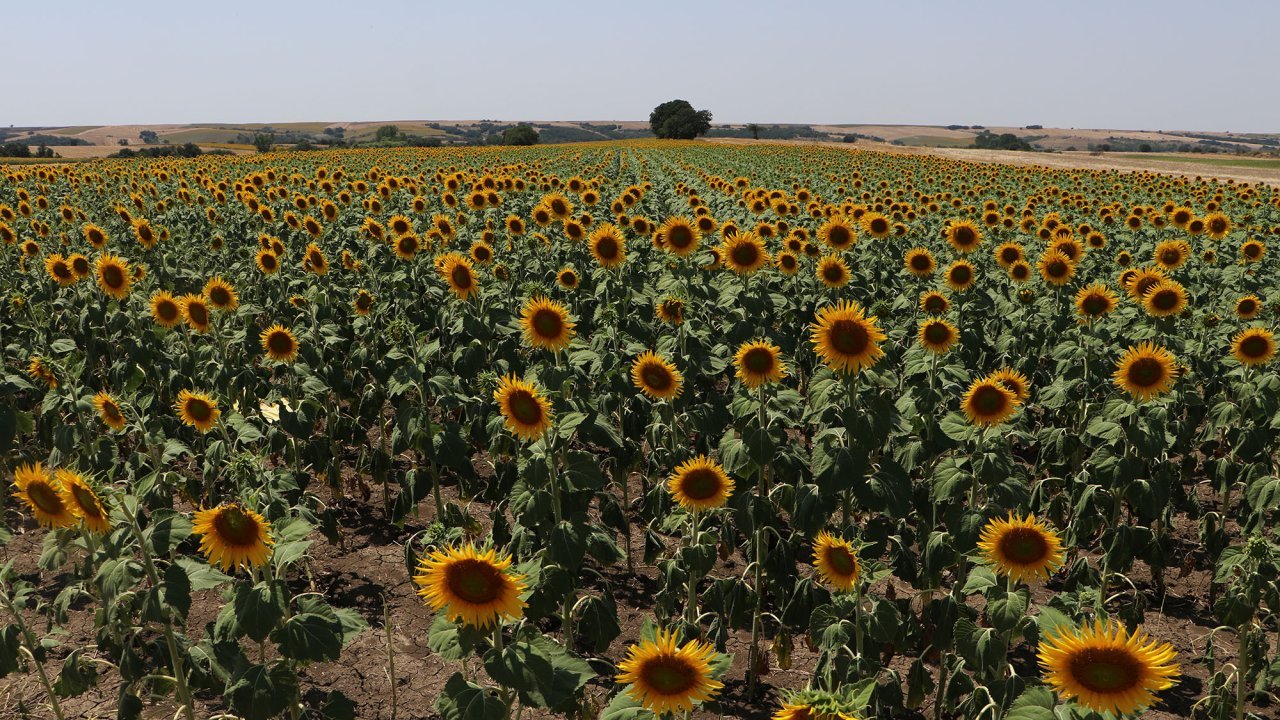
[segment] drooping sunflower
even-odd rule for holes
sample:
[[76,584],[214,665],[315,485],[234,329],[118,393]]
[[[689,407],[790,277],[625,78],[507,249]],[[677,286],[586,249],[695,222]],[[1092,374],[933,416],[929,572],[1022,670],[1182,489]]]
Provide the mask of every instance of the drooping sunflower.
[[209,432],[217,423],[221,413],[216,400],[203,393],[196,393],[185,389],[180,392],[174,407],[184,424],[191,426],[202,432]]
[[1255,295],[1246,295],[1237,300],[1234,310],[1238,318],[1246,320],[1255,318],[1261,313],[1263,302]]
[[[816,704],[812,702],[806,702],[799,698],[792,698],[784,703],[781,709],[774,713],[770,720],[859,720],[853,713],[834,708],[827,708],[828,703]],[[811,695],[814,691],[804,691],[804,695]],[[843,704],[839,698],[835,704]]]
[[654,638],[629,647],[626,659],[619,663],[618,682],[628,685],[626,692],[648,710],[659,715],[693,710],[696,704],[713,698],[724,685],[713,678],[711,663],[716,654],[714,646],[697,640],[691,640],[677,648],[675,632],[659,630]]
[[916,247],[907,251],[904,256],[904,266],[910,273],[918,277],[926,277],[933,274],[936,268],[936,264],[932,255],[926,248],[920,247]]
[[117,300],[123,300],[128,296],[133,278],[133,274],[128,264],[120,257],[110,254],[104,254],[97,259],[95,266],[98,287],[106,294]]
[[1013,416],[1019,403],[1017,396],[1002,384],[991,377],[974,380],[962,398],[961,408],[971,424],[985,427],[1002,424]]
[[1039,578],[1045,580],[1064,562],[1064,554],[1060,537],[1054,531],[1030,514],[1020,518],[1010,512],[1007,519],[993,518],[988,521],[981,532],[978,546],[986,563],[1000,576],[1011,578],[1015,582],[1023,582]]
[[284,363],[291,363],[296,360],[299,352],[299,344],[291,330],[279,324],[274,324],[261,332],[259,337],[261,346],[269,359]]
[[947,269],[945,274],[947,287],[956,292],[962,292],[972,288],[976,281],[976,271],[973,265],[966,260],[960,259],[953,262]]
[[1232,222],[1227,216],[1219,212],[1212,212],[1204,218],[1206,235],[1215,240],[1220,240],[1230,233],[1233,227]]
[[157,291],[150,297],[150,311],[154,322],[162,328],[172,328],[182,320],[183,312],[179,301],[166,291]]
[[945,239],[959,254],[966,255],[974,251],[983,241],[982,231],[972,222],[968,220],[954,220],[949,222],[945,230]]
[[1014,394],[1015,398],[1020,402],[1024,401],[1029,397],[1031,387],[1029,379],[1020,371],[1005,367],[991,374],[988,379],[993,380]]
[[1019,261],[1025,260],[1025,252],[1023,246],[1015,242],[1006,242],[998,246],[994,251],[994,256],[998,264],[1006,270]]
[[593,257],[600,266],[607,269],[612,269],[620,266],[626,261],[626,240],[617,226],[611,223],[603,223],[592,232],[588,239],[589,248]]
[[821,283],[828,288],[834,289],[842,287],[848,283],[850,278],[850,271],[843,258],[834,254],[829,254],[820,259],[817,265],[816,274]]
[[449,257],[441,268],[441,274],[449,286],[450,290],[461,300],[466,300],[473,295],[479,292],[478,282],[471,263],[469,259],[450,252]]
[[740,275],[749,275],[757,271],[771,260],[763,242],[755,232],[741,232],[724,239],[721,250],[725,265],[733,272]]
[[101,533],[110,532],[111,526],[107,511],[96,492],[81,474],[65,469],[58,469],[55,474],[55,479],[58,483],[61,500],[70,511],[81,520],[86,528],[91,531]]
[[1186,289],[1179,283],[1173,280],[1165,280],[1147,291],[1143,297],[1143,306],[1147,313],[1154,317],[1169,317],[1181,313],[1188,305]]
[[568,347],[575,334],[575,323],[570,320],[567,308],[562,304],[539,294],[528,299],[522,309],[520,322],[525,341],[530,347],[558,352]]
[[552,426],[553,416],[550,402],[539,393],[535,386],[512,376],[503,377],[493,395],[499,407],[507,428],[514,434],[523,439],[531,441],[538,439]]
[[44,265],[48,276],[52,279],[60,286],[69,286],[77,282],[78,278],[68,261],[61,254],[55,253],[46,257]]
[[1053,286],[1063,286],[1075,275],[1075,264],[1064,254],[1057,250],[1047,250],[1041,257],[1037,263],[1037,268],[1046,283]]
[[735,487],[734,481],[729,477],[720,464],[702,454],[679,465],[667,481],[667,488],[673,499],[687,510],[698,511],[713,509],[724,506]]
[[462,546],[435,550],[421,559],[414,580],[419,587],[418,593],[435,611],[442,612],[450,619],[475,628],[488,628],[506,619],[520,619],[527,604],[519,598],[527,590],[522,576],[508,571],[513,561],[510,555],[500,555],[492,548],[481,551],[471,544]]
[[680,257],[686,257],[697,251],[701,240],[701,233],[695,225],[683,216],[669,217],[656,231],[663,237],[665,250]]
[[788,370],[781,358],[780,348],[765,340],[756,340],[742,343],[735,355],[736,375],[745,387],[753,390],[762,386],[780,382],[787,375]]
[[357,291],[353,306],[356,313],[361,316],[368,316],[374,307],[375,297],[366,290],[362,288]]
[[62,500],[60,482],[45,470],[40,462],[33,465],[21,465],[16,468],[14,474],[14,483],[16,490],[12,495],[26,504],[31,510],[40,525],[49,528],[69,527],[76,523],[77,519],[71,507]]
[[304,270],[322,276],[327,274],[329,269],[329,264],[326,256],[319,246],[314,243],[309,243],[303,257],[302,265]]
[[681,299],[674,297],[667,297],[657,303],[655,313],[660,320],[674,326],[678,326],[682,324],[684,320],[684,303]]
[[1075,296],[1075,304],[1078,314],[1088,320],[1094,320],[1113,311],[1117,303],[1116,298],[1109,288],[1103,283],[1094,283],[1079,290]]
[[868,316],[856,302],[846,300],[834,305],[823,306],[811,327],[811,341],[817,353],[828,367],[839,373],[859,372],[876,364],[884,354],[878,343],[886,339],[886,335],[878,328],[876,316]]
[[1155,702],[1156,693],[1174,686],[1180,675],[1179,666],[1173,662],[1177,654],[1169,643],[1158,644],[1138,628],[1129,634],[1121,624],[1095,619],[1094,624],[1049,635],[1039,646],[1038,660],[1045,673],[1045,680],[1058,694],[1096,712],[1108,712],[1118,715],[1134,714]]
[[203,295],[187,294],[178,301],[182,310],[184,320],[191,329],[200,333],[207,333],[211,327],[211,314],[207,299]]
[[1272,332],[1264,328],[1255,327],[1245,329],[1238,333],[1232,341],[1231,352],[1240,363],[1246,366],[1260,366],[1271,362],[1276,354],[1276,343]]
[[957,328],[946,320],[934,317],[922,320],[919,324],[918,333],[918,341],[925,349],[936,354],[942,354],[947,352],[957,340],[959,334]]
[[920,298],[919,305],[922,311],[932,315],[942,315],[949,311],[950,307],[950,302],[943,293],[936,291],[925,291]]
[[203,289],[203,293],[213,308],[222,311],[233,311],[239,306],[239,299],[232,285],[220,277],[214,277],[207,281]]
[[1171,391],[1178,372],[1175,358],[1167,349],[1148,341],[1136,346],[1132,346],[1121,356],[1113,375],[1114,383],[1140,401],[1147,401]]
[[266,565],[269,559],[274,541],[271,535],[271,525],[261,514],[237,503],[229,503],[195,512],[192,529],[193,533],[201,536],[200,544],[202,552],[210,563],[219,565],[224,571],[249,570]]
[[862,565],[850,542],[822,530],[812,544],[813,562],[823,580],[839,591],[848,592],[854,590],[861,574]]
[[658,400],[669,400],[679,396],[682,390],[683,378],[678,369],[669,361],[651,351],[646,351],[634,361],[631,370],[632,383],[648,397]]
[[100,391],[93,397],[93,404],[101,421],[113,430],[123,429],[126,424],[126,420],[118,403],[112,395],[105,391]]
[[55,373],[43,357],[37,355],[30,358],[27,371],[29,376],[33,379],[44,384],[51,389],[57,388],[59,384]]
[[833,249],[839,251],[845,250],[856,243],[857,237],[853,226],[843,216],[833,216],[820,227],[817,233],[817,238]]

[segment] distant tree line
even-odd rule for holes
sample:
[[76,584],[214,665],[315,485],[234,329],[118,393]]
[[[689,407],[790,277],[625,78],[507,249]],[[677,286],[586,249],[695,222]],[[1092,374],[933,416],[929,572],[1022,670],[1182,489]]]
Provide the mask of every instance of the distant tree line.
[[19,158],[51,158],[58,157],[51,148],[41,144],[34,153],[26,142],[8,142],[0,146],[0,157]]

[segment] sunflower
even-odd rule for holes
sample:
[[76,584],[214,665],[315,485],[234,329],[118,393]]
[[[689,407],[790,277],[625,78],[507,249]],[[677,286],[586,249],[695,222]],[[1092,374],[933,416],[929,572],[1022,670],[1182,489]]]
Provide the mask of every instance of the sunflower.
[[953,262],[947,269],[945,274],[947,286],[955,292],[962,292],[970,288],[975,284],[976,274],[974,266],[966,260],[960,259]]
[[460,300],[466,300],[479,291],[477,280],[470,259],[451,253],[440,270],[450,289]]
[[408,234],[398,235],[392,242],[393,249],[395,254],[400,260],[409,261],[413,260],[421,249],[423,244],[421,239],[415,233],[406,233]]
[[1276,352],[1276,344],[1272,332],[1264,328],[1245,328],[1233,338],[1231,350],[1236,359],[1245,366],[1257,366],[1269,363],[1274,359]]
[[183,423],[191,426],[202,432],[207,432],[215,426],[220,416],[220,411],[216,400],[205,394],[192,392],[185,389],[180,392],[174,407]]
[[887,338],[877,326],[877,317],[866,315],[861,307],[854,301],[843,301],[835,305],[824,306],[819,312],[815,322],[811,324],[811,341],[817,353],[832,370],[843,373],[856,372],[872,367],[884,354],[878,344]]
[[309,243],[304,254],[302,265],[304,270],[320,275],[328,274],[329,264],[324,253],[317,244]]
[[910,273],[918,277],[926,277],[932,274],[936,268],[936,264],[932,255],[927,249],[920,247],[916,247],[907,251],[904,256],[904,266]]
[[1046,580],[1065,560],[1060,538],[1054,531],[1029,514],[1022,519],[1010,513],[1007,519],[994,518],[988,521],[981,533],[978,545],[985,561],[998,575],[1008,577],[1015,582],[1022,582],[1037,578]]
[[83,476],[67,469],[58,469],[55,474],[62,502],[76,516],[80,519],[88,530],[100,533],[110,532],[111,526],[107,511],[101,502],[99,497]]
[[113,430],[123,429],[126,424],[126,420],[117,401],[107,391],[100,391],[93,397],[93,405],[101,421]]
[[687,510],[694,511],[709,510],[724,506],[735,487],[734,481],[727,475],[722,466],[704,455],[699,455],[679,465],[667,481],[667,488],[673,499]]
[[1191,254],[1191,246],[1186,240],[1170,240],[1159,243],[1154,250],[1153,259],[1164,270],[1171,271],[1181,267],[1189,258]]
[[69,286],[77,282],[78,278],[68,261],[60,254],[54,253],[46,257],[44,265],[47,273],[59,286]]
[[369,315],[373,308],[375,300],[374,296],[364,289],[359,289],[353,302],[353,306],[356,313],[361,316],[365,316]]
[[1163,271],[1155,267],[1151,267],[1132,271],[1126,270],[1125,273],[1130,273],[1128,281],[1122,281],[1125,289],[1136,301],[1141,302],[1147,291],[1170,278]]
[[271,249],[261,248],[257,252],[255,258],[255,262],[260,271],[265,274],[274,274],[279,270],[280,266],[279,257]]
[[994,251],[994,256],[998,264],[1006,270],[1019,261],[1025,260],[1025,252],[1023,246],[1015,242],[1006,242],[998,246]]
[[1106,285],[1101,283],[1094,283],[1079,290],[1075,296],[1075,306],[1079,315],[1090,320],[1096,319],[1113,311],[1117,305],[1116,297]]
[[836,537],[822,530],[812,544],[813,562],[823,580],[840,591],[853,591],[861,575],[862,565],[851,544],[846,540]]
[[1170,214],[1170,218],[1173,224],[1180,229],[1185,229],[1195,217],[1194,213],[1189,207],[1175,207]]
[[57,378],[53,371],[41,356],[31,356],[28,366],[28,375],[33,379],[43,383],[51,389],[58,387],[58,383]]
[[387,226],[393,234],[397,236],[407,234],[413,231],[414,227],[411,219],[404,215],[397,214],[392,216],[388,221]]
[[1232,228],[1232,221],[1225,215],[1218,212],[1208,214],[1204,219],[1206,235],[1215,240],[1221,239],[1231,232]]
[[1234,310],[1238,318],[1246,320],[1252,319],[1258,316],[1262,308],[1262,302],[1256,295],[1246,295],[1237,300]]
[[563,304],[543,296],[534,296],[525,302],[521,314],[520,322],[526,343],[533,348],[545,349],[557,352],[568,347],[575,334],[575,324],[569,318],[568,312]]
[[994,381],[1013,393],[1018,402],[1025,401],[1030,395],[1030,381],[1022,372],[1009,368],[1003,368],[989,375],[989,379]]
[[580,283],[580,279],[576,271],[570,267],[565,267],[558,271],[556,276],[557,282],[562,288],[570,290],[576,289]]
[[210,309],[207,300],[203,295],[187,294],[178,301],[182,309],[184,318],[188,326],[198,333],[207,333],[211,326]]
[[1043,254],[1037,263],[1037,268],[1046,283],[1053,286],[1063,286],[1075,275],[1075,265],[1068,256],[1057,250],[1050,249]]
[[617,681],[628,685],[626,692],[648,710],[659,715],[693,710],[696,704],[713,698],[724,685],[712,678],[711,662],[717,655],[712,645],[693,639],[678,648],[674,632],[658,630],[654,638],[629,647],[626,659],[619,663]]
[[1019,403],[1017,396],[1002,384],[991,377],[974,380],[963,396],[961,407],[970,423],[984,427],[1002,424],[1008,420],[1015,412]]
[[493,260],[494,254],[492,246],[482,240],[473,242],[470,248],[469,253],[474,261],[481,264],[488,264]]
[[512,433],[525,440],[536,440],[552,427],[553,417],[550,402],[540,394],[534,385],[520,380],[513,376],[508,376],[501,379],[500,383],[493,396],[498,405],[507,427]]
[[660,320],[674,326],[678,326],[682,324],[684,320],[684,312],[683,314],[684,303],[681,299],[674,297],[667,297],[656,304],[655,313]]
[[877,212],[871,211],[863,214],[859,221],[863,228],[868,234],[877,239],[881,239],[886,237],[895,229],[889,219],[882,214]]
[[848,283],[850,278],[850,272],[848,266],[842,258],[834,254],[830,254],[823,257],[818,263],[816,270],[816,275],[823,285],[829,288],[834,289],[842,287]]
[[146,219],[135,219],[132,223],[132,227],[135,237],[140,245],[146,249],[153,249],[157,243],[157,238],[154,230]]
[[919,324],[918,337],[919,342],[926,350],[938,354],[946,353],[958,339],[958,331],[956,327],[944,319],[938,318],[923,319]]
[[418,593],[435,611],[443,611],[448,618],[475,628],[487,628],[506,619],[519,619],[527,604],[519,598],[526,589],[522,576],[508,572],[513,559],[508,555],[499,556],[493,548],[479,552],[472,543],[460,547],[435,550],[421,559],[414,580],[420,587]]
[[293,363],[298,357],[299,345],[291,330],[279,324],[275,324],[262,331],[259,337],[261,346],[269,359],[284,363]]
[[919,303],[920,309],[924,312],[933,315],[942,315],[949,311],[950,307],[950,303],[946,296],[940,292],[936,291],[927,291],[921,294]]
[[60,483],[57,478],[51,476],[39,462],[32,465],[21,465],[16,468],[14,474],[14,484],[16,489],[13,496],[28,505],[40,525],[51,528],[68,527],[74,525],[77,520],[72,508],[62,499]]
[[1118,362],[1113,377],[1115,384],[1140,401],[1146,401],[1171,391],[1178,373],[1175,358],[1168,350],[1149,341],[1136,346],[1131,346],[1122,356]]
[[200,544],[201,550],[211,564],[218,564],[224,571],[242,568],[248,570],[266,565],[269,559],[273,542],[270,523],[261,515],[251,509],[235,503],[231,503],[195,512],[192,529],[193,533],[201,536]]
[[788,276],[795,275],[799,269],[799,260],[797,256],[790,251],[781,251],[775,257],[775,265],[781,273]]
[[1262,258],[1266,250],[1266,246],[1261,240],[1251,239],[1242,243],[1239,250],[1242,257],[1246,262],[1257,262]]
[[[794,699],[784,703],[782,708],[773,715],[771,720],[858,720],[854,714],[836,709],[827,709],[819,705]],[[806,691],[807,695],[813,691]]]
[[945,237],[948,243],[959,253],[963,255],[974,251],[983,242],[983,236],[977,225],[968,220],[952,220],[945,229]]
[[1180,313],[1188,306],[1187,293],[1181,284],[1173,280],[1165,280],[1148,290],[1143,297],[1143,306],[1147,313],[1154,317],[1170,317]]
[[610,223],[604,223],[594,230],[588,238],[588,243],[592,256],[600,266],[609,269],[621,266],[626,261],[626,241],[618,227]]
[[680,257],[685,257],[694,253],[698,249],[701,238],[701,232],[686,217],[679,216],[669,218],[656,230],[665,240],[663,249]]
[[755,232],[742,232],[725,239],[722,248],[722,256],[727,267],[732,271],[740,275],[748,275],[754,273],[766,264],[770,259],[763,242]]
[[1026,282],[1032,277],[1032,268],[1025,260],[1021,260],[1012,264],[1007,271],[1010,278],[1016,282],[1021,283]]
[[853,226],[841,216],[834,216],[826,221],[817,232],[817,238],[828,246],[838,251],[847,249],[856,243],[857,237]]
[[1074,238],[1066,237],[1056,241],[1051,244],[1049,249],[1058,251],[1067,257],[1070,262],[1074,263],[1078,263],[1084,254],[1084,250]]
[[203,293],[213,308],[222,311],[233,311],[239,306],[239,299],[232,285],[220,277],[214,277],[207,281],[203,289]]
[[117,300],[123,300],[128,296],[133,277],[131,269],[125,261],[116,255],[105,254],[99,257],[95,265],[98,286],[103,292]]
[[763,339],[742,343],[735,355],[736,375],[746,388],[755,389],[763,386],[777,383],[788,374],[788,370],[780,355],[780,348]]
[[1180,676],[1179,666],[1173,662],[1177,654],[1169,643],[1158,644],[1137,628],[1131,635],[1118,623],[1095,620],[1093,625],[1070,629],[1047,636],[1038,649],[1038,660],[1045,673],[1045,680],[1058,694],[1096,712],[1109,712],[1117,715],[1134,714],[1156,701],[1155,693],[1173,686]]
[[100,227],[91,223],[83,226],[82,230],[84,238],[90,245],[96,249],[102,249],[107,243],[109,238],[106,232]]
[[631,375],[634,385],[651,398],[658,400],[669,400],[679,396],[682,390],[683,378],[681,374],[672,363],[651,351],[646,351],[635,360],[631,369]]
[[161,327],[170,328],[182,320],[183,312],[179,301],[167,291],[157,291],[150,297],[150,311],[154,322]]
[[553,192],[543,197],[540,204],[548,210],[555,218],[563,220],[571,215],[574,209],[572,204],[564,194]]

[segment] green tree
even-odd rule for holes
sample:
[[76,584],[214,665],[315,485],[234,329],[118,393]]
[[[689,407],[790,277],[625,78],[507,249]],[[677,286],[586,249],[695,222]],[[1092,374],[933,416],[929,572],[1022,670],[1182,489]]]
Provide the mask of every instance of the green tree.
[[400,135],[400,131],[397,125],[385,125],[380,127],[376,130],[375,137],[376,141],[389,141],[397,139]]
[[274,133],[258,133],[254,135],[253,143],[258,152],[265,153],[270,151],[274,142]]
[[527,124],[521,124],[503,131],[503,144],[510,145],[524,146],[537,144],[539,141],[539,133],[531,126]]
[[746,130],[751,133],[753,139],[758,140],[761,129],[760,125],[753,123],[751,123],[746,126]]
[[139,138],[146,144],[152,144],[158,141],[158,134],[153,130],[147,129],[139,132]]
[[650,123],[652,131],[658,138],[671,139],[692,139],[707,132],[711,127],[712,113],[708,110],[695,110],[688,101],[676,99],[659,105],[650,114]]

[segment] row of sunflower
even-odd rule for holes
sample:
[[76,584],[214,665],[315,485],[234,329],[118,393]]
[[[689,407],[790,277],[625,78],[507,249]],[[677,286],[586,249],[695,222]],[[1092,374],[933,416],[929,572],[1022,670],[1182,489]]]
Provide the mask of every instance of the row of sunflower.
[[[772,711],[781,719],[887,716],[1048,718],[1053,712],[1134,715],[1147,708],[1239,718],[1266,702],[1276,677],[1277,547],[1270,534],[1280,502],[1274,427],[1280,427],[1271,238],[1280,235],[1280,196],[1271,188],[1151,175],[969,165],[945,159],[825,149],[633,143],[522,149],[383,150],[5,168],[0,186],[5,374],[0,389],[0,460],[20,502],[6,508],[6,545],[33,520],[46,528],[40,550],[5,567],[2,673],[33,671],[51,709],[117,675],[119,715],[133,718],[166,698],[187,715],[350,717],[363,698],[307,691],[310,664],[344,661],[344,647],[399,614],[434,613],[425,645],[459,670],[430,684],[442,717],[479,719],[535,712],[613,718]],[[420,606],[388,604],[368,615],[311,591],[318,539],[340,544],[356,532],[353,516],[394,526]],[[1222,630],[1178,639],[1162,613],[1155,638],[1141,628],[1150,609],[1174,599]],[[93,634],[57,651],[36,629],[65,625],[79,602],[92,606]],[[1203,577],[1210,597],[1179,598],[1186,576]],[[1185,671],[1202,685],[1201,698],[1171,691]],[[388,648],[391,714],[400,683]],[[1197,652],[1180,668],[1171,640]]]

